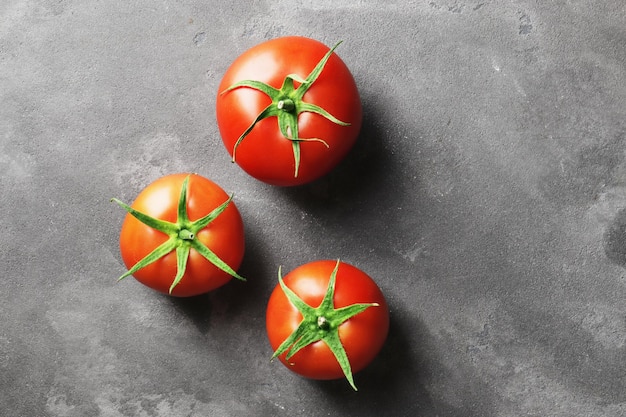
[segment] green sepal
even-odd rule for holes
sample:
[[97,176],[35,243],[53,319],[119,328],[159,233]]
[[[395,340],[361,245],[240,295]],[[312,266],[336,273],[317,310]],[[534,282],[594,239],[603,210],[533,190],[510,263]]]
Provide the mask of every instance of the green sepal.
[[280,111],[274,104],[270,104],[258,115],[252,123],[242,134],[237,140],[233,148],[232,158],[232,162],[235,162],[236,158],[236,152],[239,145],[250,132],[255,127],[257,123],[266,118],[274,116],[277,116]]
[[221,270],[238,279],[245,281],[242,277],[212,251],[201,242],[195,238],[200,231],[206,227],[222,213],[232,201],[232,195],[223,203],[201,218],[194,221],[189,221],[187,206],[187,196],[189,177],[188,175],[183,182],[177,206],[177,221],[173,223],[150,216],[135,209],[115,198],[111,199],[135,218],[146,225],[169,236],[167,240],[135,264],[126,272],[117,279],[119,281],[133,274],[139,270],[157,261],[175,250],[177,262],[177,272],[169,289],[170,294],[183,278],[186,269],[190,251],[193,248],[211,263]]
[[221,214],[227,207],[231,202],[233,198],[232,194],[226,201],[205,216],[193,222],[188,228],[190,230],[194,233],[196,233],[203,229],[207,226]]
[[[288,300],[296,307],[303,317],[299,325],[279,346],[272,355],[272,360],[286,352],[285,360],[289,361],[297,352],[315,342],[322,341],[329,347],[340,366],[346,378],[354,390],[357,390],[353,377],[350,362],[339,336],[339,327],[345,322],[370,307],[380,306],[376,303],[357,303],[337,309],[334,306],[334,294],[337,272],[341,261],[338,260],[331,274],[328,286],[323,299],[318,307],[312,307],[304,301],[284,283],[280,267],[278,275],[279,284]],[[324,326],[320,325],[320,318],[323,318]]]
[[111,201],[116,203],[134,217],[146,225],[152,228],[160,231],[166,234],[170,235],[178,232],[178,228],[176,224],[163,220],[155,218],[134,209],[116,198],[112,198]]
[[295,168],[294,177],[297,178],[299,171],[300,161],[301,157],[300,146],[300,142],[293,139],[292,143],[292,147],[294,158],[294,162]]
[[259,81],[253,80],[242,80],[230,86],[220,93],[222,95],[237,88],[246,87],[250,88],[255,89],[271,97],[274,97],[281,91],[265,83]]
[[309,315],[314,313],[316,309],[309,305],[300,298],[290,288],[286,286],[282,277],[282,269],[283,268],[279,267],[278,277],[281,288],[289,300],[303,315],[305,314]]
[[198,240],[194,240],[191,244],[193,248],[214,265],[223,271],[236,278],[242,281],[246,281],[246,279],[233,270],[228,264],[223,261],[212,251],[208,247]]
[[331,48],[317,64],[316,66],[302,83],[296,92],[296,97],[301,99],[310,87],[317,79],[323,70],[328,60],[335,50],[343,41],[339,41]]
[[[285,77],[279,90],[263,82],[255,80],[244,80],[236,82],[221,92],[222,95],[239,88],[250,88],[258,91],[268,96],[272,102],[259,114],[237,139],[232,149],[232,162],[236,162],[236,152],[241,143],[261,120],[271,117],[277,117],[279,130],[286,139],[292,141],[292,147],[295,165],[294,170],[294,177],[298,177],[301,157],[300,148],[300,142],[309,141],[320,142],[328,148],[330,146],[321,138],[300,138],[298,130],[298,117],[300,113],[309,112],[317,114],[336,124],[347,127],[351,124],[340,120],[321,107],[303,101],[304,95],[317,79],[322,72],[331,55],[343,41],[338,41],[323,57],[307,77],[303,78],[297,74],[290,74]],[[283,107],[285,101],[293,102],[293,106]],[[300,85],[296,88],[294,81]]]
[[173,290],[179,283],[182,279],[186,270],[187,263],[190,251],[190,245],[183,243],[176,247],[177,267],[177,273],[169,289],[169,293],[171,294]]
[[118,278],[118,282],[119,281],[133,274],[137,271],[157,261],[174,250],[176,247],[176,239],[171,236],[168,240],[156,248],[142,259],[139,261],[125,273]]
[[330,333],[323,339],[333,353],[342,369],[346,378],[354,390],[357,391],[357,388],[354,381],[349,359],[346,353],[342,343],[339,336],[337,332],[332,332],[334,333]]
[[349,126],[350,124],[342,121],[338,119],[328,112],[319,106],[315,105],[311,103],[306,103],[302,102],[301,105],[301,111],[304,111],[314,113],[324,117],[330,121],[336,124],[343,126]]
[[[303,335],[306,331],[306,323],[301,322],[297,329],[279,346],[273,354],[271,359],[274,359],[279,356],[286,351],[290,349],[290,347],[294,345],[298,340],[302,338]],[[288,357],[294,356],[288,352]]]

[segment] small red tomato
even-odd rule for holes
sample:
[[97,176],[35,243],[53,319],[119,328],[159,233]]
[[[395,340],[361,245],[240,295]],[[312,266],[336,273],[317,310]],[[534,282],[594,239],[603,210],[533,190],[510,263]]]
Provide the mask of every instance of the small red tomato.
[[122,259],[129,270],[120,279],[132,275],[140,282],[160,292],[183,297],[205,293],[225,284],[233,277],[244,279],[236,273],[244,255],[244,232],[242,219],[232,200],[217,184],[201,176],[193,174],[176,174],[163,177],[148,185],[137,197],[130,207],[116,199],[112,199],[128,212],[120,231],[120,247]]
[[337,379],[345,376],[356,391],[352,375],[367,366],[379,352],[387,336],[389,327],[389,313],[387,304],[381,290],[367,274],[352,265],[338,261],[321,260],[305,264],[293,270],[282,279],[279,272],[279,283],[270,296],[266,314],[266,328],[270,344],[276,357],[292,371],[306,377],[314,379]]
[[314,180],[326,174],[344,158],[356,141],[362,122],[362,109],[359,95],[354,78],[345,64],[333,51],[339,44],[330,49],[320,42],[308,38],[291,36],[270,40],[253,47],[245,52],[235,60],[225,73],[219,87],[216,105],[217,121],[222,139],[234,162],[238,163],[248,174],[267,183],[283,186],[300,185]]

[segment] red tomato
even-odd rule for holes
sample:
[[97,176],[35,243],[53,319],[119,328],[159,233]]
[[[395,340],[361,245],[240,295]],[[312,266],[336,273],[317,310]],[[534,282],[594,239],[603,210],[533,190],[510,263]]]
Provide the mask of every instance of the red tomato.
[[[120,236],[120,246],[122,259],[129,270],[122,278],[131,274],[140,282],[158,291],[176,296],[191,296],[205,293],[225,284],[234,276],[241,278],[235,272],[240,265],[244,252],[244,232],[242,219],[236,207],[227,194],[215,183],[201,176],[193,174],[175,174],[163,177],[148,185],[138,196],[130,208],[115,200],[129,211],[122,225]],[[163,256],[135,271],[131,269],[159,246],[164,250]],[[156,227],[144,223],[131,214],[132,209],[146,215],[157,223]],[[222,210],[206,226],[198,224],[198,220],[213,212],[220,206]],[[185,201],[179,214],[179,203],[183,196]]]
[[[303,312],[303,307],[293,302],[280,284],[273,290],[268,303],[266,317],[266,328],[270,344],[282,363],[291,370],[303,376],[315,379],[336,379],[346,376],[354,388],[351,374],[359,371],[371,362],[378,353],[387,337],[389,326],[389,311],[384,297],[378,286],[366,273],[351,265],[339,261],[321,260],[303,265],[293,270],[283,278],[284,285],[309,307]],[[280,354],[280,347],[285,348],[286,340],[300,327],[313,333],[311,341],[294,354],[288,349]],[[349,362],[349,373],[340,365],[338,355],[331,349],[326,341],[328,333],[336,332]],[[364,308],[349,318],[336,317],[336,309],[365,303]],[[324,305],[323,299],[330,294],[332,306]],[[335,272],[334,295],[332,291],[332,276]],[[305,340],[310,336],[301,334],[296,337]],[[326,328],[321,324],[328,322]]]
[[[274,39],[260,44],[246,51],[233,62],[224,75],[219,87],[216,105],[216,116],[222,139],[226,148],[236,162],[250,175],[267,183],[284,186],[304,184],[318,178],[327,173],[343,159],[356,141],[361,126],[362,114],[361,103],[355,81],[346,65],[335,53],[331,53],[315,79],[310,84],[304,83],[329,51],[328,47],[315,40],[294,36]],[[326,117],[312,111],[311,104],[325,110],[331,117]],[[253,125],[254,121],[265,110],[269,111],[267,117]],[[238,144],[239,139],[252,125],[252,128]],[[237,84],[247,80],[252,82],[245,85]],[[278,127],[283,122],[283,131]],[[261,87],[260,82],[270,88]]]

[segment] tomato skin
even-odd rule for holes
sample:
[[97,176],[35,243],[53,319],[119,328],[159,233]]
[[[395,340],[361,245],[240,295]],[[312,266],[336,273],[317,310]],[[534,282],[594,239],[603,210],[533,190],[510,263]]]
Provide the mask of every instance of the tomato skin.
[[[236,163],[250,175],[266,183],[282,186],[292,186],[308,183],[326,174],[344,158],[356,141],[362,123],[362,107],[357,87],[351,72],[337,54],[333,53],[318,78],[304,95],[303,100],[321,107],[340,120],[351,124],[347,127],[336,124],[319,115],[311,113],[301,113],[298,119],[300,138],[320,138],[328,144],[328,148],[321,142],[301,142],[301,159],[298,176],[294,178],[295,164],[291,141],[285,138],[279,130],[276,117],[270,117],[259,122],[239,145],[236,152]],[[216,104],[217,121],[223,142],[231,157],[237,140],[253,121],[271,102],[267,95],[249,88],[240,88],[223,93],[230,85],[246,79],[260,81],[278,89],[287,75],[296,74],[304,78],[311,72],[329,48],[318,41],[304,37],[290,36],[275,39],[256,45],[239,56],[226,71],[219,86]]]
[[[347,354],[353,373],[363,369],[371,362],[381,349],[387,336],[389,328],[389,310],[382,292],[373,280],[361,270],[349,264],[341,262],[337,273],[334,298],[335,309],[358,303],[378,303],[344,322],[339,327],[339,336]],[[325,380],[343,378],[344,374],[333,353],[323,341],[318,341],[303,348],[287,361],[285,358],[287,351],[277,358],[293,372],[309,378]],[[319,260],[298,267],[284,277],[285,284],[310,306],[317,307],[321,302],[326,292],[332,271],[338,261],[332,260]],[[266,328],[270,345],[274,351],[286,340],[302,321],[302,315],[288,299],[278,284],[270,296],[266,314]]]
[[[239,212],[232,201],[225,210],[205,228],[198,232],[196,237],[232,268],[236,270],[240,265],[243,258],[245,244],[243,223]],[[162,177],[147,186],[137,197],[131,207],[153,217],[171,222],[177,222],[177,207],[183,182],[190,174],[180,173]],[[228,283],[232,276],[216,267],[196,251],[191,248],[185,274],[180,282],[174,288],[170,295],[184,297],[202,294]],[[120,248],[122,258],[126,266],[130,268],[158,246],[168,239],[167,235],[144,224],[128,213],[123,222],[120,234]],[[187,196],[187,208],[190,221],[196,220],[209,213],[229,198],[225,191],[212,181],[199,175],[191,174],[189,181]],[[160,259],[132,274],[139,282],[162,293],[169,294],[169,290],[177,271],[176,253],[173,251]]]

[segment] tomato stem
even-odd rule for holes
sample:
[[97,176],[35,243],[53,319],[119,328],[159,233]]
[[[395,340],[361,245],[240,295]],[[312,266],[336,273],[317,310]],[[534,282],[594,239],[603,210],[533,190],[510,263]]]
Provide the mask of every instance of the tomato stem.
[[286,112],[290,112],[294,110],[295,108],[295,104],[293,100],[286,98],[288,99],[279,100],[277,103],[277,108]]
[[192,240],[195,238],[195,234],[192,232],[186,229],[183,229],[178,233],[178,237],[183,240]]
[[330,328],[330,324],[327,318],[323,316],[319,316],[317,320],[317,325],[319,329],[324,330],[329,330]]

